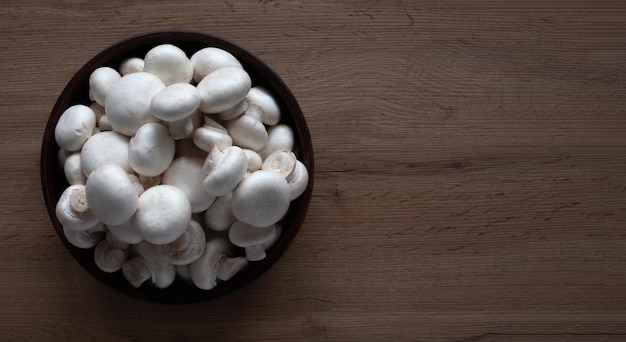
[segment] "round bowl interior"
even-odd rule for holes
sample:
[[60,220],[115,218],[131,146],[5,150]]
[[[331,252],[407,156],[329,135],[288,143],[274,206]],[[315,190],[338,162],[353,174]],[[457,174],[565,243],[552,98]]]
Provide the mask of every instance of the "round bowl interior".
[[[144,34],[132,37],[112,45],[95,56],[78,71],[63,90],[51,112],[44,134],[41,153],[41,176],[42,188],[47,209],[55,230],[66,247],[73,256],[88,272],[107,285],[123,293],[142,300],[171,304],[195,302],[220,296],[242,286],[260,275],[278,260],[296,236],[305,218],[312,193],[313,177],[313,150],[310,135],[302,112],[294,96],[280,78],[263,62],[245,50],[225,40],[209,35],[195,32],[179,31],[164,31]],[[61,225],[55,215],[55,206],[63,190],[69,186],[58,160],[59,147],[55,142],[54,129],[59,118],[65,109],[75,104],[90,104],[88,92],[90,74],[98,67],[107,66],[117,69],[123,60],[130,57],[143,57],[151,48],[164,43],[176,45],[190,56],[196,51],[205,47],[216,47],[227,51],[234,55],[242,64],[251,77],[253,85],[265,87],[273,94],[281,109],[282,114],[281,123],[287,124],[293,129],[296,140],[294,150],[298,157],[308,168],[310,176],[308,187],[301,196],[292,202],[288,214],[284,219],[282,235],[272,248],[267,251],[267,258],[257,262],[251,262],[248,268],[228,281],[219,283],[213,290],[202,290],[179,279],[171,286],[165,289],[158,289],[147,283],[136,289],[127,283],[120,271],[111,274],[101,271],[95,264],[93,257],[93,249],[82,249],[72,246],[65,237]]]

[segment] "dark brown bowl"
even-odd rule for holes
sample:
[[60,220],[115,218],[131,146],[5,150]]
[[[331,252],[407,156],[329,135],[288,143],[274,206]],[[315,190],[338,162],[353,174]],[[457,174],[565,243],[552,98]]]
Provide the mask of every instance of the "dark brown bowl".
[[[247,51],[227,41],[210,35],[187,31],[161,31],[134,36],[119,42],[107,48],[88,61],[74,76],[63,90],[51,112],[44,134],[41,153],[41,174],[42,188],[47,209],[55,230],[63,243],[76,260],[90,273],[105,284],[118,291],[142,300],[171,304],[196,302],[210,299],[231,292],[258,277],[275,263],[289,246],[297,234],[306,216],[312,192],[313,178],[313,151],[311,139],[305,119],[296,99],[278,75],[259,59]],[[267,251],[267,257],[263,260],[250,263],[248,269],[238,274],[230,280],[219,283],[213,290],[202,290],[179,279],[167,289],[158,289],[147,283],[136,289],[127,283],[120,271],[111,274],[101,271],[95,264],[93,257],[93,249],[80,249],[70,244],[63,234],[62,227],[55,215],[55,206],[63,190],[69,186],[58,160],[59,148],[54,139],[54,128],[64,110],[75,104],[89,104],[88,89],[90,75],[97,67],[108,66],[118,69],[122,60],[129,57],[143,57],[153,46],[168,43],[178,46],[190,56],[199,49],[211,46],[223,49],[234,55],[242,64],[251,77],[253,85],[263,86],[273,94],[283,113],[281,122],[290,126],[294,131],[296,141],[294,151],[309,170],[310,180],[306,191],[298,198],[292,202],[288,213],[283,222],[283,232],[279,239],[271,249]]]

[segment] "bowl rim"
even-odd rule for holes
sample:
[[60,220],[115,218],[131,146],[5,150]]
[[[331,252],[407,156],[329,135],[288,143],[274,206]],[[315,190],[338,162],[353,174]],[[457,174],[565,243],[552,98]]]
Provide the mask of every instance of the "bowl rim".
[[[136,34],[113,43],[94,56],[75,73],[64,87],[50,113],[43,137],[41,149],[40,162],[41,185],[45,203],[49,216],[57,234],[65,246],[82,267],[107,286],[132,297],[145,301],[166,304],[186,304],[208,300],[230,293],[254,280],[267,271],[281,257],[291,244],[300,230],[306,216],[311,199],[314,179],[314,163],[313,148],[309,130],[301,109],[294,95],[281,78],[258,57],[232,42],[210,34],[187,30],[162,30]],[[191,285],[187,285],[178,279],[174,285],[165,289],[158,289],[148,284],[135,288],[129,285],[120,273],[109,274],[98,269],[93,261],[93,248],[81,249],[71,245],[62,232],[62,226],[56,218],[55,209],[60,187],[55,185],[59,178],[58,146],[54,138],[54,128],[62,112],[73,104],[81,90],[85,91],[85,85],[91,72],[97,68],[128,57],[131,51],[146,51],[151,47],[169,42],[174,45],[217,47],[232,53],[242,64],[248,72],[255,75],[258,81],[270,87],[284,113],[288,111],[290,115],[281,115],[281,122],[287,123],[293,129],[300,155],[298,159],[302,161],[309,171],[309,183],[304,193],[292,202],[288,213],[284,220],[289,223],[289,230],[283,229],[281,236],[274,246],[268,250],[266,258],[257,262],[251,262],[248,268],[228,281],[220,284],[211,290],[202,290]],[[65,180],[65,187],[69,185]]]

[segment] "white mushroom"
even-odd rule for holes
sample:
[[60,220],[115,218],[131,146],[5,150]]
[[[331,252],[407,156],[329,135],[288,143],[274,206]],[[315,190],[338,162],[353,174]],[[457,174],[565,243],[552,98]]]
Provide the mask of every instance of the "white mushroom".
[[288,183],[290,190],[290,199],[293,200],[299,197],[306,189],[308,185],[309,181],[309,175],[308,171],[306,167],[302,162],[298,160],[293,171],[286,179]]
[[291,193],[286,180],[276,172],[259,170],[244,178],[233,192],[232,203],[233,214],[238,220],[256,227],[265,227],[273,224],[279,221],[286,213],[289,207]]
[[242,68],[241,63],[231,54],[225,50],[213,47],[208,47],[197,51],[192,55],[190,59],[192,63],[194,71],[193,80],[198,83],[209,74],[218,69],[226,67],[235,67]]
[[123,264],[127,259],[129,254],[128,250],[116,248],[110,245],[106,239],[99,242],[94,251],[94,260],[97,267],[101,270],[107,273],[112,273],[117,271],[121,269]]
[[153,115],[162,120],[170,122],[180,120],[187,117],[197,110],[197,109],[200,104],[200,96],[196,87],[187,83],[176,83],[168,86],[153,96],[151,101],[150,108]]
[[114,131],[106,131],[93,135],[84,145],[81,151],[81,166],[85,175],[89,176],[95,169],[105,165],[116,165],[120,167],[128,173],[132,172],[129,162],[128,154],[129,150],[129,138]]
[[239,221],[235,221],[230,228],[228,236],[231,243],[239,247],[243,247],[245,249],[246,259],[250,261],[258,261],[264,259],[266,255],[264,248],[264,244],[275,238],[276,232],[274,225],[262,227],[256,227]]
[[122,75],[126,75],[131,73],[142,72],[144,71],[144,61],[142,58],[136,57],[132,57],[125,60],[120,64],[120,69],[119,67],[120,72]]
[[206,226],[210,229],[216,231],[225,231],[229,229],[232,224],[235,220],[235,218],[232,212],[231,199],[232,201],[232,192],[225,195],[218,197],[212,205],[208,208],[204,214],[204,221]]
[[161,79],[165,85],[169,85],[177,83],[189,83],[192,79],[194,70],[192,63],[187,57],[184,51],[174,45],[168,44],[162,44],[153,48],[147,52],[144,58],[144,71],[155,75]]
[[262,164],[261,169],[268,171],[273,171],[278,173],[282,176],[286,178],[292,173],[295,167],[297,159],[294,153],[289,150],[282,149],[273,152],[273,153],[266,157]]
[[252,111],[258,111],[259,119],[266,125],[272,126],[275,125],[280,121],[281,115],[280,109],[277,103],[273,97],[265,88],[259,87],[252,87],[249,91],[245,99]]
[[196,111],[188,116],[180,120],[168,122],[166,122],[168,130],[170,135],[173,139],[178,140],[184,139],[192,137],[196,129],[202,125],[204,121],[204,115],[200,111]]
[[158,120],[151,114],[150,107],[151,99],[157,93],[165,88],[165,84],[156,76],[152,74],[144,72],[138,72],[123,76],[119,81],[111,86],[107,95],[105,105],[105,110],[109,121],[113,129],[118,132],[131,137],[144,124],[150,122],[155,122]]
[[284,124],[278,124],[267,129],[267,134],[268,134],[266,142],[262,149],[258,151],[258,152],[263,159],[270,155],[274,151],[282,149],[293,150],[294,146],[294,134],[292,129],[288,126]]
[[247,173],[251,173],[260,169],[261,169],[262,163],[263,163],[262,159],[258,153],[252,150],[248,149],[243,149],[243,150],[246,155],[248,161],[247,166]]
[[105,238],[108,243],[111,247],[123,250],[128,250],[130,246],[130,244],[125,242],[121,240],[107,228]]
[[128,220],[128,221],[118,225],[107,225],[108,232],[115,236],[116,239],[124,243],[131,244],[136,244],[143,241],[143,237],[141,233],[134,224],[132,218]]
[[138,176],[134,174],[128,174],[128,176],[136,191],[138,196],[142,194],[143,193],[145,189]]
[[176,276],[175,267],[170,263],[168,259],[158,253],[156,245],[144,241],[134,245],[130,249],[131,259],[127,260],[122,266],[122,271],[124,276],[133,287],[139,287],[145,282],[150,280],[151,284],[158,288],[168,288],[174,281]]
[[111,131],[112,129],[111,123],[110,123],[107,115],[105,114],[101,116],[100,115],[97,126],[100,130],[101,132],[106,131]]
[[96,120],[94,111],[87,106],[78,104],[70,107],[62,113],[55,127],[55,139],[59,147],[69,152],[72,152],[80,150],[85,142],[91,137],[95,127]]
[[130,138],[129,149],[129,162],[132,169],[136,172],[141,175],[152,177],[162,174],[169,166],[174,158],[175,148],[175,142],[169,135],[168,131],[163,125],[155,123],[147,123],[140,127],[137,131],[134,137]]
[[105,100],[108,92],[112,85],[116,83],[121,79],[121,75],[114,69],[109,67],[99,67],[92,72],[89,79],[89,92],[91,99],[103,107],[105,104]]
[[248,108],[248,104],[244,99],[237,104],[231,108],[219,113],[218,113],[212,115],[219,120],[220,120],[224,121],[233,119],[245,113]]
[[98,126],[99,121],[102,116],[105,115],[105,110],[104,106],[99,104],[96,102],[92,102],[89,106],[90,110],[91,108],[94,113],[96,118],[96,126]]
[[232,138],[233,144],[237,145],[243,148],[251,149],[257,151],[265,146],[268,138],[268,133],[262,122],[250,115],[242,115],[225,123],[225,127]]
[[157,245],[157,249],[160,254],[164,256],[174,265],[184,265],[192,263],[199,258],[204,251],[206,243],[206,236],[203,229],[198,222],[191,220],[185,232],[178,238],[171,243],[165,244]]
[[196,129],[193,134],[193,143],[200,149],[209,152],[216,146],[221,150],[222,150],[232,145],[233,141],[227,130],[221,125],[215,121],[205,116],[205,122],[203,126]]
[[251,79],[247,72],[241,68],[235,67],[225,67],[217,70],[209,74],[198,83],[197,88],[200,94],[201,100],[199,108],[202,112],[209,113],[217,113],[225,111],[235,106],[244,99],[251,86]]
[[201,212],[207,210],[215,200],[215,196],[211,195],[204,190],[202,180],[202,174],[203,160],[186,157],[181,157],[174,160],[162,177],[162,184],[171,185],[176,186],[184,192],[190,201],[192,213]]
[[247,159],[246,155],[240,147],[236,146],[231,146],[226,148],[223,152],[216,147],[213,148],[206,159],[202,168],[202,184],[206,192],[214,196],[222,196],[232,191],[243,178],[245,176],[247,167]]
[[91,229],[84,231],[73,231],[66,228],[63,228],[64,237],[65,236],[69,243],[76,247],[83,249],[87,249],[92,248],[98,244],[105,237],[105,233],[102,229],[102,224],[98,224],[97,226]]
[[182,190],[174,186],[168,185],[158,185],[145,190],[139,198],[138,208],[133,218],[133,223],[146,241],[155,244],[164,244],[171,243],[182,235],[187,228],[191,217],[191,205],[188,198]]
[[[217,279],[228,280],[237,273],[246,268],[248,264],[246,259],[241,257],[235,258],[230,258],[232,251],[232,247],[226,239],[220,237],[216,237],[207,241],[205,249],[200,258],[191,264],[190,268],[191,278],[194,284],[199,288],[205,290],[213,289],[217,284]],[[218,269],[220,269],[219,273],[218,277]]]
[[80,157],[80,152],[74,152],[67,157],[63,166],[64,173],[67,180],[70,185],[79,184],[85,184],[87,178],[83,171],[82,172]]
[[92,172],[88,177],[85,188],[87,201],[95,216],[101,221],[108,225],[120,225],[128,221],[134,214],[137,209],[138,203],[138,196],[137,191],[128,175],[128,173],[119,166],[110,164],[101,167]]
[[79,184],[68,186],[63,192],[56,205],[55,212],[57,219],[65,229],[73,231],[84,231],[94,227],[100,222],[88,205],[85,185]]

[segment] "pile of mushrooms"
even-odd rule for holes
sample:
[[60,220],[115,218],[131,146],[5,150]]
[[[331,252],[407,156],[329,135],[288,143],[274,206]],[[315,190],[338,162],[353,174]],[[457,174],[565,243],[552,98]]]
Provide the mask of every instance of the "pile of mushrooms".
[[133,287],[146,283],[162,289],[170,286],[177,277],[201,289],[209,290],[247,268],[249,263],[264,259],[267,251],[281,235],[281,223],[292,201],[305,192],[309,179],[308,170],[294,153],[294,134],[290,126],[280,123],[281,113],[278,104],[266,89],[254,85],[240,62],[229,52],[213,46],[196,51],[189,59],[183,50],[171,44],[161,44],[149,50],[143,58],[133,57],[123,61],[117,70],[107,66],[96,69],[89,77],[90,104],[75,104],[63,112],[55,128],[55,139],[60,148],[59,159],[69,185],[62,194],[56,206],[56,216],[68,241],[76,247],[94,250],[94,262],[102,271],[111,273],[120,271]]

